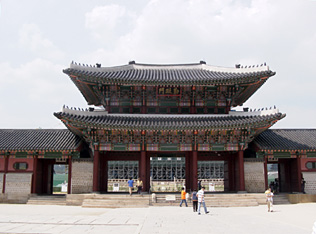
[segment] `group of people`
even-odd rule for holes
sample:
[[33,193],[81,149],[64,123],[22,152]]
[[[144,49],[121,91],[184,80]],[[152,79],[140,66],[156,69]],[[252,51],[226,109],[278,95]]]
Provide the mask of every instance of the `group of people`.
[[[134,189],[134,181],[131,177],[128,181],[129,193],[131,197]],[[143,186],[143,182],[139,177],[136,184],[137,189],[137,193],[140,194],[141,194],[141,193]]]
[[[200,210],[202,204],[206,215],[210,211],[207,211],[207,206],[206,208],[204,197],[205,197],[204,193],[205,187],[201,187],[201,183],[199,180],[198,185],[198,189],[199,187],[198,193],[195,189],[192,193],[192,198],[191,196],[193,207],[193,212],[198,212],[198,215],[201,215]],[[265,191],[266,199],[268,209],[268,213],[273,211],[273,198],[274,194],[278,192],[278,188],[279,184],[277,179],[274,180],[276,181],[271,182],[269,188]],[[184,202],[187,208],[188,207],[185,188],[183,187],[181,191],[181,197],[180,208]],[[129,192],[130,196],[131,196],[134,189],[134,181],[131,177],[128,181]],[[143,183],[140,177],[137,181],[137,186],[136,184],[138,194],[142,194],[141,193],[143,187]],[[301,185],[301,189],[304,194],[305,192],[305,181],[302,177]]]
[[[198,215],[202,214],[200,212],[201,205],[203,205],[205,213],[206,214],[210,212],[206,210],[208,209],[207,208],[205,204],[205,200],[204,197],[205,197],[204,193],[205,187],[201,187],[201,189],[197,192],[195,189],[192,193],[193,213],[194,212],[198,212]],[[182,188],[181,194],[181,198],[180,207],[182,206],[183,202],[185,203],[186,207],[188,207],[186,199],[186,193],[184,188]]]

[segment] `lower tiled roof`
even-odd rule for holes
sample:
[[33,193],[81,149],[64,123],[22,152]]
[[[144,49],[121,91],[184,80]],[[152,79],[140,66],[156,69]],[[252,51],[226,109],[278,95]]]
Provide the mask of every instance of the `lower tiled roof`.
[[0,151],[18,151],[41,150],[54,150],[58,151],[69,150],[76,150],[81,143],[81,139],[77,136],[67,129],[0,129]]
[[253,142],[262,150],[316,150],[316,129],[270,129],[263,132],[255,138]]
[[84,127],[88,126],[96,128],[113,129],[147,130],[176,130],[221,129],[219,128],[228,129],[238,128],[259,127],[268,127],[268,125],[283,118],[286,114],[278,113],[267,115],[192,115],[154,115],[144,114],[140,115],[124,114],[87,115],[85,115],[78,110],[76,114],[64,112],[53,113],[58,118],[70,122],[78,127]]

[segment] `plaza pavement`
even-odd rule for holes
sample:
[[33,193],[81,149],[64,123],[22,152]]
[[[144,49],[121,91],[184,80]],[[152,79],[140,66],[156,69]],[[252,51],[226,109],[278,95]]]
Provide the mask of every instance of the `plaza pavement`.
[[174,206],[160,207],[108,209],[100,208],[84,208],[77,206],[24,205],[0,204],[0,233],[107,233],[142,233],[146,234],[157,233],[179,233],[183,234],[188,233],[192,234],[201,233],[260,233],[271,234],[278,233],[297,234],[312,233],[313,224],[316,220],[316,203],[305,203],[303,204],[279,205],[274,205],[274,212],[268,214],[266,206],[225,208],[209,208],[210,213],[198,215],[192,211],[192,207],[178,207]]

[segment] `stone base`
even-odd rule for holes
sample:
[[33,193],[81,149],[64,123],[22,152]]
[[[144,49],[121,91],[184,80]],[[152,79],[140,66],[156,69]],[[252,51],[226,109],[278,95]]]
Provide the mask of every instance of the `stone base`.
[[301,203],[307,203],[316,202],[316,195],[314,194],[287,194],[288,199],[290,203],[294,204]]

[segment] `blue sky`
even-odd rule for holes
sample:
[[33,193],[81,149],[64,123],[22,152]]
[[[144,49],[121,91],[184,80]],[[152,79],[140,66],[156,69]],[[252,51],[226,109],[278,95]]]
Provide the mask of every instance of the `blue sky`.
[[106,0],[74,1],[48,0],[44,1],[34,0],[25,1],[9,0],[0,0],[0,128],[64,128],[63,124],[53,116],[53,112],[60,111],[63,105],[86,108],[87,104],[77,88],[62,71],[73,61],[88,64],[101,63],[103,67],[126,64],[131,60],[142,63],[194,63],[204,60],[211,65],[233,67],[237,62],[245,66],[267,63],[277,74],[269,79],[244,105],[253,109],[275,106],[283,113],[287,113],[287,117],[277,123],[273,128],[316,128],[316,91],[316,74],[315,70],[316,54],[316,1],[306,0],[246,0],[242,1],[226,0],[216,1],[202,0],[164,0],[138,1],[122,0],[110,1]]

